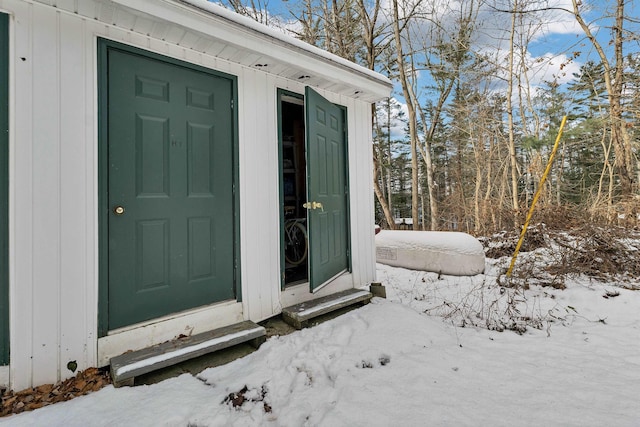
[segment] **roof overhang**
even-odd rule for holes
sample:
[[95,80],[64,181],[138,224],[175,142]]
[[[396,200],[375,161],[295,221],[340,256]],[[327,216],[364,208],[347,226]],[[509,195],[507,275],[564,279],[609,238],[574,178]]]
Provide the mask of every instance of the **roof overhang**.
[[[152,34],[155,25],[157,34],[169,35],[177,40],[162,39],[197,51],[292,80],[346,96],[372,102],[388,97],[392,88],[391,80],[382,75],[249,19],[205,0],[99,0],[103,6],[121,9],[151,22]],[[169,25],[179,28],[172,31],[158,29]],[[118,26],[118,22],[114,19],[110,24]],[[185,32],[178,37],[174,34]],[[125,28],[132,31],[136,28]]]

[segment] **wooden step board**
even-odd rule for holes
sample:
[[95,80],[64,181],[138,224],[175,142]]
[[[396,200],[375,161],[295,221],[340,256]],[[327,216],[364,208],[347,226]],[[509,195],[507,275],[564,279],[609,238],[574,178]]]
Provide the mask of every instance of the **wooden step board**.
[[288,307],[282,310],[282,316],[284,321],[297,329],[301,329],[307,326],[310,319],[356,304],[365,304],[369,303],[372,297],[371,293],[367,291],[356,289],[351,289],[334,294]]
[[244,321],[239,323],[188,337],[180,338],[137,351],[128,352],[112,358],[110,362],[111,374],[114,386],[133,385],[135,377],[200,356],[247,342],[257,348],[266,340],[266,329],[250,321]]

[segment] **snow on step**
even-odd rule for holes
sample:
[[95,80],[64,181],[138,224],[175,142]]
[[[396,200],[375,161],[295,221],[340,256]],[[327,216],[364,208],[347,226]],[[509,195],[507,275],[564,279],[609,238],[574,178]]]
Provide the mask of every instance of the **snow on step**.
[[378,263],[411,269],[435,272],[443,274],[460,276],[473,275],[483,273],[485,268],[485,254],[481,243],[470,234],[459,232],[413,231],[383,230],[375,236],[376,246],[376,259]]
[[126,385],[133,385],[134,377],[182,362],[202,355],[224,349],[244,342],[251,341],[253,346],[257,348],[264,342],[266,334],[265,328],[250,321],[244,321],[236,324],[184,338],[180,338],[137,351],[124,353],[111,359],[111,375],[115,386]]
[[367,291],[355,289],[351,289],[310,301],[305,302],[282,309],[283,320],[298,329],[305,327],[310,319],[317,317],[348,306],[360,303],[366,304],[371,300],[372,294]]

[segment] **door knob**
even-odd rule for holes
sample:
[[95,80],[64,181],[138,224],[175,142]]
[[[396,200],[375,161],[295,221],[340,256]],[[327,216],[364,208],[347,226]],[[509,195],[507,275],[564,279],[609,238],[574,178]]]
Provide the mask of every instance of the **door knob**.
[[114,212],[116,215],[120,215],[124,214],[125,210],[126,209],[122,206],[117,206],[114,208]]
[[314,201],[312,202],[307,202],[303,204],[303,208],[310,210],[320,209],[324,212],[323,206],[322,203]]

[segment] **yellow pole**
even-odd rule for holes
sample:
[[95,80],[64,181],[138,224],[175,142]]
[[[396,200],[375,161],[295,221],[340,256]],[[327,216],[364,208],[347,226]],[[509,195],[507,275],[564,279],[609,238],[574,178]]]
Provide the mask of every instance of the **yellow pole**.
[[547,177],[551,169],[552,163],[558,148],[567,117],[566,114],[562,119],[558,134],[556,139],[545,170],[541,179],[529,210],[513,256],[509,267],[505,276],[510,277],[512,271],[522,244],[537,201],[539,198]]

